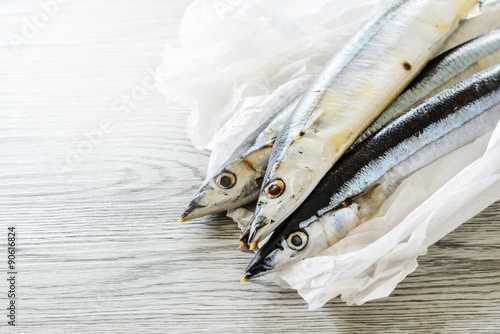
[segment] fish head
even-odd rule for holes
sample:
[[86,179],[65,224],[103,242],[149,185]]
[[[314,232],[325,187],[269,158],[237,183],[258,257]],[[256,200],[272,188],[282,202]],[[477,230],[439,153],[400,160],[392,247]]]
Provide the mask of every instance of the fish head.
[[[321,148],[315,149],[303,147],[303,145],[311,146],[302,142],[301,146],[295,147],[288,152],[291,157],[278,161],[268,168],[258,199],[255,212],[251,222],[251,226],[247,240],[249,244],[259,243],[266,238],[273,229],[291,214],[295,211],[302,201],[315,188],[312,186],[314,178],[318,176],[314,171],[320,168],[315,165],[315,161],[321,161],[323,152]],[[309,163],[302,164],[301,158],[303,158],[304,152],[308,152],[308,156],[316,156]]]
[[268,239],[263,241],[260,248],[248,266],[245,272],[244,280],[261,276],[276,271],[282,270],[301,260],[315,256],[340,240],[361,223],[361,209],[358,203],[353,203],[348,206],[335,209],[324,214],[319,217],[313,216],[306,220],[300,221],[294,221],[292,216],[286,220],[272,233]]
[[213,176],[207,179],[185,210],[181,217],[181,221],[192,219],[238,207],[249,203],[257,199],[259,191],[265,171],[265,166],[252,163],[251,157],[246,157],[237,160],[221,169]]

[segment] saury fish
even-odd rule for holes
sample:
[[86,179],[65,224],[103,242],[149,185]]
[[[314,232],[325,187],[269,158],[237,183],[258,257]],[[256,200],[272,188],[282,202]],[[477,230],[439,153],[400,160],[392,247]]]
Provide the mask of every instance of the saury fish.
[[330,60],[304,95],[273,146],[268,166],[248,236],[252,248],[299,206],[333,165],[362,132],[388,105],[404,88],[438,50],[478,0],[396,0],[363,28]]
[[281,129],[300,99],[298,96],[280,111],[271,117],[250,135],[231,155],[217,172],[205,181],[182,215],[179,222],[238,207],[256,200],[267,165],[269,156],[277,134]]
[[[249,203],[257,199],[264,171],[267,167],[268,157],[277,134],[300,99],[297,98],[269,119],[242,143],[219,170],[205,181],[182,215],[180,222],[223,211]],[[447,41],[447,45],[454,45],[458,41],[470,39],[471,34],[477,35],[477,28],[478,24],[489,26],[496,24],[488,15],[495,19],[498,15],[500,4],[492,4],[491,0],[487,5],[482,7],[480,15],[467,20],[457,30]],[[232,187],[226,188],[221,184],[222,180],[235,183]],[[480,66],[476,66],[476,71],[486,68],[481,62]],[[465,24],[469,21],[479,21],[474,24]],[[253,167],[248,166],[246,162],[251,162]],[[428,83],[433,85],[435,79]],[[367,131],[374,132],[372,127]],[[455,39],[456,34],[460,35]],[[223,178],[226,175],[229,179]],[[263,165],[258,165],[259,161]]]
[[[249,136],[235,151],[221,168],[204,183],[181,217],[183,221],[247,204],[257,199],[261,181],[264,175],[271,149],[277,134],[299,101],[300,95],[272,117]],[[500,30],[495,30],[456,47],[438,56],[428,63],[424,69],[411,83],[362,134],[349,149],[350,150],[360,142],[408,109],[422,100],[460,81],[481,70],[500,62]]]
[[[493,65],[500,63],[500,30],[495,30],[456,47],[441,54],[428,63],[424,69],[410,84],[381,114],[358,138],[348,150],[349,151],[353,149],[361,142],[384,126],[390,121],[424,100],[472,75]],[[243,233],[248,232],[248,226]]]
[[374,135],[363,142],[350,152],[343,156],[321,181],[319,185],[303,204],[276,229],[248,266],[243,281],[271,271],[281,269],[301,259],[313,256],[335,243],[358,225],[364,222],[374,215],[381,205],[405,178],[420,168],[466,144],[493,128],[500,120],[500,63],[474,75],[428,99],[393,121]]
[[[271,117],[247,138],[235,151],[221,168],[204,183],[181,217],[181,221],[187,220],[222,211],[247,204],[257,199],[261,181],[267,168],[268,158],[278,132],[283,126],[293,110],[300,100],[299,96],[277,113]],[[500,58],[500,30],[496,30],[456,47],[437,57],[427,64],[424,71],[417,76],[405,90],[363,133],[350,148],[350,149],[369,135],[385,125],[389,121],[397,116],[417,102],[469,76],[498,62]]]

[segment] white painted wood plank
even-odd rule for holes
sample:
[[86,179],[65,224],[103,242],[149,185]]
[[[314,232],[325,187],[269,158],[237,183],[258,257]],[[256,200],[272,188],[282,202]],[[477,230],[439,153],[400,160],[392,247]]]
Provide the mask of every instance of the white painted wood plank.
[[[164,45],[177,46],[176,29],[189,0],[163,1],[74,1],[64,6],[28,43],[16,52],[4,36],[22,29],[23,17],[32,17],[39,9],[38,2],[26,0],[0,4],[0,27],[3,37],[0,47],[0,203],[0,253],[6,265],[6,226],[15,226],[18,232],[18,324],[25,333],[127,333],[133,331],[153,333],[208,332],[223,333],[290,333],[436,332],[500,332],[500,253],[499,238],[500,203],[495,204],[436,244],[420,261],[420,268],[402,282],[390,297],[358,307],[347,307],[337,298],[318,311],[308,312],[306,304],[294,291],[282,289],[262,279],[240,285],[239,279],[251,256],[236,250],[239,231],[233,223],[221,214],[182,224],[174,223],[204,177],[208,154],[193,148],[184,133],[188,111],[169,102],[157,90],[148,90],[145,98],[133,99],[128,113],[117,110],[149,74],[147,69],[159,65]],[[0,309],[6,309],[6,279],[0,283]],[[102,122],[111,123],[112,131],[98,135]],[[5,317],[2,312],[0,330],[4,333]]]

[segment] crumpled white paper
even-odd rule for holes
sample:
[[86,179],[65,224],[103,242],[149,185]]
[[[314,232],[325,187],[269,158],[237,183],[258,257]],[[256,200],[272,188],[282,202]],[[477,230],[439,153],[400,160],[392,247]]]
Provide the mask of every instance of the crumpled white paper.
[[[208,176],[223,162],[230,152],[264,120],[305,89],[326,62],[345,41],[379,9],[388,4],[391,0],[315,0],[287,3],[265,0],[196,0],[187,10],[180,28],[181,48],[166,48],[163,55],[164,62],[157,72],[160,90],[170,99],[193,110],[188,121],[188,135],[196,147],[212,150],[209,166]],[[488,135],[425,168],[408,178],[382,208],[376,218],[358,227],[345,238],[317,257],[300,262],[276,276],[276,283],[294,288],[309,304],[310,309],[321,307],[324,303],[338,295],[349,304],[359,304],[389,295],[396,285],[417,267],[417,256],[425,254],[429,246],[492,203],[500,198],[499,176],[500,170],[500,130],[497,126],[485,155]],[[233,211],[233,218],[244,225],[248,219],[249,212],[242,209]],[[480,20],[489,29],[497,26],[500,19],[490,23]],[[485,33],[479,29],[474,34]]]

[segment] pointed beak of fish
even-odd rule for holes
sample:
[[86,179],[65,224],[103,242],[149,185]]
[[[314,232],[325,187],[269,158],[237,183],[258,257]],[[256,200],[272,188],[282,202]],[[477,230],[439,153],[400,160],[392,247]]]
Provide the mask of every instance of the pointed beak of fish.
[[268,220],[264,217],[260,217],[258,222],[256,222],[256,224],[251,226],[249,230],[248,235],[246,235],[246,241],[250,246],[250,250],[253,250],[256,246],[257,248],[258,242],[261,240],[256,240],[258,230],[262,227],[266,225],[266,220]]
[[251,223],[250,223],[246,225],[242,232],[240,236],[240,241],[244,247],[248,248],[249,247],[248,243],[248,239],[251,225]]
[[267,252],[262,252],[262,248],[256,254],[246,269],[243,277],[240,282],[244,282],[251,279],[262,276],[275,267],[266,263],[265,259],[267,255]]
[[256,265],[254,266],[249,266],[245,272],[243,278],[239,281],[242,283],[254,278],[259,277],[265,274],[267,271],[273,269],[271,268],[266,268],[265,266],[261,265]]
[[199,193],[189,204],[185,210],[182,214],[178,222],[179,223],[196,218],[203,216],[206,214],[202,209],[205,208],[205,205],[200,205],[196,200],[200,197]]

